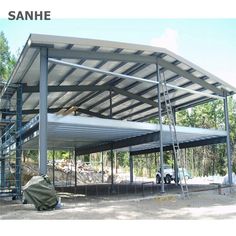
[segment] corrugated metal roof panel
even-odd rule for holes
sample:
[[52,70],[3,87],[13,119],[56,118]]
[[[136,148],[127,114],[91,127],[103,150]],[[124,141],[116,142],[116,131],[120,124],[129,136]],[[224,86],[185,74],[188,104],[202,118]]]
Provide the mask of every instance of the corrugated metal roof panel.
[[[107,41],[66,37],[33,34],[29,38],[7,86],[2,90],[2,96],[8,91],[13,84],[23,82],[29,85],[39,85],[39,51],[38,46],[45,45],[51,49],[56,50],[60,50],[65,61],[67,61],[101,69],[134,76],[141,78],[147,78],[156,81],[155,68],[156,70],[155,60],[151,63],[144,60],[148,58],[153,60],[159,56],[162,61],[171,67],[167,68],[161,67],[161,71],[165,71],[165,77],[170,84],[195,90],[199,90],[209,94],[215,94],[208,89],[211,86],[221,93],[221,88],[227,89],[230,92],[235,93],[236,89],[215,76],[187,60],[165,49],[156,47]],[[149,84],[132,81],[129,79],[122,79],[118,77],[105,75],[80,69],[72,69],[68,66],[56,65],[49,62],[49,85],[98,85],[107,84],[124,90],[146,98],[157,96],[155,89],[151,89]],[[105,98],[109,99],[104,92],[83,92],[67,92],[49,93],[48,98],[50,107],[75,106],[79,103],[85,109],[97,104],[92,110],[101,111],[108,102],[104,101]],[[174,100],[173,105],[180,107],[188,102],[191,106],[198,103],[200,97],[203,101],[210,99],[202,95],[191,94],[187,91],[169,89],[171,92],[170,98]],[[39,100],[38,95],[24,95],[23,103],[23,107],[29,109],[33,109],[38,106]],[[134,99],[133,97],[127,97],[130,102],[126,101],[113,109],[117,112],[132,104]],[[114,102],[123,100],[124,95],[119,94],[114,97]],[[83,52],[81,55],[78,53],[76,58],[68,58],[72,52]],[[133,110],[142,112],[142,107],[148,106],[140,102],[140,106]],[[184,74],[178,76],[175,69],[180,70]],[[191,79],[191,75],[196,77],[196,81]],[[146,112],[138,114],[143,117]],[[119,55],[118,60],[112,57]],[[117,117],[123,118],[118,113]],[[85,101],[84,104],[80,101]],[[129,113],[124,113],[125,116]]]

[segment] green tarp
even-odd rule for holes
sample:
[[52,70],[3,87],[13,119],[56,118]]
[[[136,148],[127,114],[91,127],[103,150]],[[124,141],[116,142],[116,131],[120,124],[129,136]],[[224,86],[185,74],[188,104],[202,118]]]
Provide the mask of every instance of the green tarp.
[[34,204],[35,208],[40,211],[45,210],[50,210],[56,207],[56,206],[58,202],[58,198],[55,190],[48,177],[46,176],[35,176],[31,178],[31,180],[23,187],[23,191],[24,199],[28,202]]

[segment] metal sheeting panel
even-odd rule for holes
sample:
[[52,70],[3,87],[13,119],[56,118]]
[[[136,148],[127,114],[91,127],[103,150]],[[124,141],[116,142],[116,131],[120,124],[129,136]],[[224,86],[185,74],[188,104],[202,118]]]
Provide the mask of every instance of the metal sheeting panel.
[[[201,91],[208,94],[222,93],[221,87],[229,90],[229,92],[235,93],[236,89],[215,76],[183,58],[163,48],[107,41],[45,35],[32,34],[25,47],[8,84],[3,90],[3,94],[10,90],[10,86],[16,83],[24,82],[28,85],[39,85],[39,52],[38,47],[44,46],[49,48],[49,52],[54,53],[56,58],[90,67],[138,77],[156,81],[156,59],[158,59],[161,66],[161,71],[164,71],[168,83],[196,91]],[[158,95],[154,85],[135,81],[129,79],[123,79],[110,75],[105,75],[100,73],[77,69],[62,65],[57,65],[49,62],[49,85],[56,85],[60,86],[67,85],[109,85],[152,100]],[[109,97],[106,92],[96,91],[85,91],[71,92],[56,92],[48,94],[49,108],[75,106],[79,105],[80,108],[98,112],[104,110],[109,103]],[[122,94],[115,95],[113,103],[125,101],[114,108],[117,117],[125,120],[130,113],[129,119],[138,119],[138,116],[143,117],[151,111],[142,110],[151,106],[143,101],[138,103],[132,98],[134,97]],[[172,103],[177,109],[183,107],[187,104],[193,105],[198,103],[199,99],[207,101],[209,98],[201,94],[193,95],[187,91],[173,89],[169,88]],[[39,101],[38,94],[24,94],[23,105],[24,109],[34,109],[38,107]],[[132,113],[124,112],[127,106],[135,112],[141,112],[132,116]],[[133,103],[137,103],[137,107],[133,107]]]
[[[48,114],[48,148],[71,148],[76,147],[78,148],[90,145],[91,147],[100,144],[108,143],[148,134],[159,131],[159,125],[147,123],[121,121],[106,119],[71,116],[57,116],[52,114]],[[198,128],[190,128],[177,126],[176,129],[179,142],[194,141],[208,138],[221,137],[227,136],[225,131],[213,130]],[[150,142],[150,143],[139,145],[133,145],[131,149],[132,151],[143,150],[157,147],[159,146],[158,142]],[[164,146],[171,144],[171,138],[168,125],[163,125],[163,138]],[[38,142],[37,134],[36,137],[29,140],[23,145],[25,149],[36,148],[37,150]]]
[[[131,122],[112,120],[95,118],[72,116],[57,116],[52,114],[48,114],[48,142],[49,147],[53,143],[54,147],[67,147],[65,148],[74,147],[79,147],[87,145],[94,145],[97,143],[101,143],[119,140],[120,139],[124,139],[129,137],[133,137],[149,133],[159,129],[157,125],[145,123],[141,124],[135,122]],[[24,148],[37,148],[37,137],[29,140],[24,144]]]

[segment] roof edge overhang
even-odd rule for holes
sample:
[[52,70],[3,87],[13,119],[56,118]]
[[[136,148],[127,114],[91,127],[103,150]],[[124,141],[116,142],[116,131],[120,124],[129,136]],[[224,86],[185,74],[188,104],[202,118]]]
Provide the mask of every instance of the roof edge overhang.
[[55,43],[62,43],[75,44],[85,46],[96,46],[103,47],[120,48],[130,50],[140,50],[160,53],[161,54],[165,54],[170,56],[185,64],[194,69],[209,77],[214,79],[222,84],[226,85],[224,86],[231,88],[236,94],[236,88],[235,88],[231,85],[218,77],[186,59],[167,49],[162,47],[158,47],[147,45],[130,43],[120,42],[105,40],[82,38],[63,36],[50,35],[36,34],[31,34],[28,41],[29,42],[31,47],[33,46],[37,46],[54,47],[54,44],[52,44],[52,40]]
[[[130,50],[142,50],[151,52],[156,53],[168,55],[183,63],[197,71],[198,71],[206,76],[215,80],[222,84],[225,88],[221,88],[227,91],[226,88],[230,88],[233,91],[228,91],[230,95],[231,94],[236,93],[236,88],[216,76],[184,58],[165,48],[139,44],[128,43],[94,39],[82,38],[63,36],[50,35],[38,34],[30,34],[22,51],[20,55],[16,65],[10,77],[5,86],[6,87],[10,85],[23,59],[27,52],[30,47],[42,47],[53,48],[54,44],[61,43],[71,44],[85,46],[97,46],[101,47],[120,48]],[[6,90],[3,87],[2,94]]]

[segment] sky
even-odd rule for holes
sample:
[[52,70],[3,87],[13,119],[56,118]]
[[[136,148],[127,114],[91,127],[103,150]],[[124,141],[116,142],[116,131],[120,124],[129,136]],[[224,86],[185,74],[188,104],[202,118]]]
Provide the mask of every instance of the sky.
[[37,33],[70,36],[85,38],[101,39],[149,45],[164,47],[178,54],[217,76],[236,87],[236,19],[140,19],[102,19],[56,19],[49,21],[11,21],[4,19],[0,19],[0,31],[3,31],[8,40],[12,53],[16,54],[17,50],[21,50],[27,39],[30,33]]

